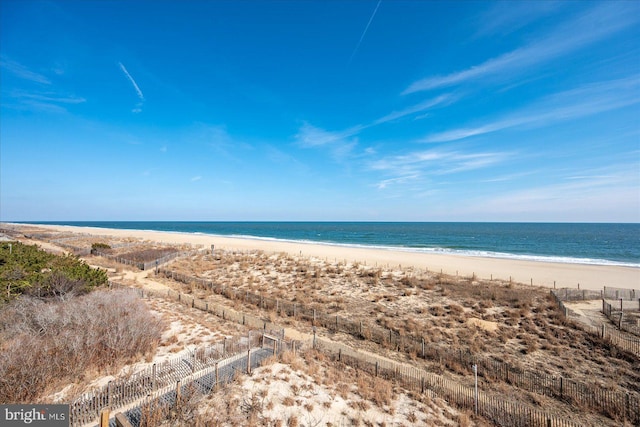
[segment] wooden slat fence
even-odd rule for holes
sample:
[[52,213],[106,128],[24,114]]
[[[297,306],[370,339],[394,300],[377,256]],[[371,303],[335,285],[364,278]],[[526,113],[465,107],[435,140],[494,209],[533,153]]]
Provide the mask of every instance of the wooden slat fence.
[[602,311],[605,316],[615,325],[621,330],[628,332],[640,338],[640,318],[636,315],[632,317],[630,321],[626,321],[629,316],[629,312],[640,312],[640,300],[636,301],[626,301],[621,299],[620,301],[610,302],[603,299],[602,302],[603,306]]
[[563,289],[552,290],[564,301],[573,301],[588,300],[601,299],[603,296],[603,291],[589,290],[583,289],[583,290],[572,288],[561,288]]
[[187,257],[203,253],[207,251],[206,249],[197,249],[189,251],[177,251],[164,256],[160,258],[145,262],[141,262],[123,257],[111,254],[95,249],[93,251],[89,249],[94,255],[100,256],[122,264],[133,266],[141,270],[147,270],[155,268],[168,262],[175,259]]
[[200,347],[193,351],[182,354],[161,363],[155,364],[128,376],[111,381],[104,387],[82,395],[73,401],[70,405],[71,426],[78,426],[95,421],[104,407],[119,408],[144,397],[154,391],[175,383],[175,382],[195,373],[215,365],[224,358],[242,356],[251,348],[259,348],[262,343],[262,331],[250,331],[248,336],[226,339],[221,343]]
[[109,286],[114,289],[122,289],[134,292],[141,297],[155,297],[166,298],[177,301],[183,304],[217,316],[225,320],[244,325],[250,328],[262,330],[264,333],[284,339],[284,329],[280,326],[269,321],[255,316],[232,309],[223,305],[215,304],[195,297],[189,294],[185,294],[171,290],[158,290],[135,288],[130,287],[116,282],[110,281]]
[[[126,418],[134,425],[139,425],[149,417],[158,422],[162,417],[157,416],[156,412],[166,413],[180,403],[176,396],[180,395],[182,401],[187,400],[193,402],[206,396],[213,391],[223,388],[233,381],[236,375],[248,373],[262,364],[265,359],[292,349],[293,342],[279,341],[277,346],[272,349],[261,349],[253,350],[249,353],[244,353],[216,362],[214,366],[210,366],[202,370],[183,378],[171,386],[151,393],[137,405],[126,411]],[[115,425],[114,419],[109,425]]]
[[[466,386],[445,378],[439,375],[368,354],[358,352],[345,345],[325,340],[317,337],[314,346],[320,351],[349,366],[389,380],[396,381],[405,388],[422,393],[430,393],[431,397],[437,396],[460,408],[475,409],[475,391],[473,387]],[[533,407],[521,402],[510,401],[503,395],[495,395],[479,390],[478,395],[478,413],[499,425],[537,427],[575,427],[588,425],[584,420],[576,421],[568,420]]]
[[603,298],[607,299],[616,300],[621,300],[619,299],[628,300],[638,300],[640,297],[640,289],[632,289],[609,287],[605,286],[603,292]]
[[[174,280],[198,286],[231,299],[241,300],[282,315],[293,317],[299,320],[305,320],[334,332],[344,332],[398,351],[416,355],[424,359],[435,360],[449,367],[462,368],[468,371],[473,363],[484,366],[483,374],[513,384],[522,389],[576,404],[587,405],[607,416],[616,417],[622,416],[640,425],[640,396],[636,393],[630,394],[621,390],[606,390],[596,384],[587,384],[561,377],[553,376],[513,366],[507,363],[460,351],[444,350],[431,344],[427,345],[422,337],[417,337],[402,335],[395,331],[379,327],[359,320],[355,321],[332,314],[324,314],[317,309],[299,304],[266,297],[262,295],[219,285],[202,278],[196,278],[165,269],[160,269],[159,273]],[[636,355],[640,355],[640,340],[630,340],[611,328],[604,328],[594,332],[605,340]],[[552,290],[565,313],[567,308]]]
[[[640,337],[629,334],[623,331],[619,331],[612,328],[608,328],[604,325],[600,328],[587,325],[577,321],[576,326],[587,332],[598,336],[609,343],[619,348],[640,358]],[[569,311],[563,301],[563,292],[558,292],[555,290],[551,290],[551,294],[554,298],[558,306],[567,318]],[[603,314],[608,317],[615,314],[610,304],[603,300]],[[619,317],[616,321],[615,316],[612,320],[615,325],[619,325]]]

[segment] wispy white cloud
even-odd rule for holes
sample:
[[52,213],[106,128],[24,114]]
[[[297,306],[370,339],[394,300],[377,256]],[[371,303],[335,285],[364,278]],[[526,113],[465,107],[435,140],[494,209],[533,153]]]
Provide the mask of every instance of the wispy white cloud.
[[28,100],[32,100],[40,102],[50,103],[71,104],[78,104],[86,102],[86,99],[84,98],[71,95],[67,96],[64,96],[53,93],[31,93],[25,92],[19,91],[21,92],[14,92],[13,95],[14,97],[23,99]]
[[378,0],[378,1],[374,10],[371,16],[370,16],[369,20],[362,33],[359,40],[354,49],[349,59],[348,63],[349,65],[352,61],[362,42],[375,16],[381,3],[381,0]]
[[538,41],[488,60],[465,70],[459,71],[443,76],[434,76],[419,80],[410,85],[403,93],[404,94],[450,86],[495,76],[510,78],[517,73],[584,47],[629,27],[638,21],[638,7],[632,2],[605,2],[593,7]]
[[416,180],[421,176],[418,174],[410,174],[412,175],[407,175],[399,177],[382,180],[375,184],[375,187],[380,190],[385,189],[391,185],[398,184],[405,184]]
[[119,61],[119,66],[127,78],[128,78],[137,94],[139,101],[131,112],[137,113],[141,112],[142,108],[145,98],[141,90],[136,82],[130,74],[124,65]]
[[202,176],[195,176],[190,179],[191,183],[192,182],[200,181],[202,178]]
[[539,172],[532,170],[524,172],[503,175],[498,175],[491,178],[483,179],[479,182],[487,183],[506,182],[510,182],[528,176],[534,175]]
[[362,130],[363,126],[357,126],[341,132],[331,132],[311,125],[305,122],[300,128],[298,133],[294,136],[298,145],[305,148],[314,147],[324,147],[330,150],[334,158],[341,160],[348,156],[357,144],[357,138],[352,137]]
[[372,122],[369,126],[377,125],[399,119],[407,116],[425,111],[437,106],[444,106],[450,104],[455,101],[455,97],[450,94],[445,94],[432,98],[431,98],[419,103],[399,111],[395,111],[384,116]]
[[84,98],[73,95],[62,94],[50,91],[42,92],[40,91],[30,92],[22,91],[9,91],[6,97],[15,103],[10,102],[3,104],[7,107],[19,110],[44,112],[60,114],[68,112],[67,106],[87,102]]
[[408,154],[384,157],[368,164],[371,170],[382,172],[391,177],[377,183],[376,187],[380,189],[386,188],[393,184],[401,184],[429,176],[439,176],[452,174],[490,167],[505,161],[512,154],[504,152],[486,152],[468,153],[452,150],[448,151],[438,150],[415,151]]
[[[531,186],[507,192],[491,197],[483,196],[483,203],[476,203],[469,209],[478,209],[478,215],[494,215],[499,212],[512,220],[544,220],[552,218],[563,220],[580,221],[599,221],[606,219],[616,221],[640,221],[640,201],[637,190],[640,180],[637,170],[637,163],[619,163],[602,168],[569,173],[564,177],[559,177],[557,183],[540,186]],[[620,216],[615,216],[618,211]]]
[[541,101],[519,111],[477,126],[458,128],[431,135],[424,139],[423,142],[447,142],[518,127],[540,127],[563,121],[575,119],[616,109],[635,104],[640,102],[640,76],[633,76],[627,78],[590,84],[571,90],[558,93],[545,98]]
[[442,95],[432,98],[398,111],[394,111],[367,124],[360,124],[341,131],[328,131],[304,122],[295,136],[295,139],[298,145],[305,148],[326,146],[331,149],[335,157],[342,158],[350,154],[357,144],[357,140],[356,136],[361,132],[369,128],[386,123],[429,110],[436,107],[447,105],[455,101],[456,98],[450,94],[442,94]]
[[2,55],[0,58],[0,67],[8,71],[18,77],[22,79],[41,84],[50,85],[51,81],[45,76],[41,74],[34,72],[30,70],[26,67],[21,64]]
[[218,159],[224,158],[228,162],[232,162],[240,164],[245,162],[245,157],[248,150],[253,150],[253,146],[234,136],[229,133],[225,125],[214,125],[201,122],[197,122],[184,132],[174,143],[178,144],[187,144],[205,148],[207,153],[213,152]]
[[47,113],[62,114],[69,112],[65,107],[56,104],[44,102],[40,102],[31,100],[24,100],[13,103],[4,103],[3,106],[9,108],[20,111],[41,112]]
[[365,127],[359,125],[343,131],[333,132],[316,127],[306,122],[304,122],[295,136],[297,142],[304,147],[311,147],[322,146],[332,144],[341,144],[348,138],[353,136],[360,132]]
[[475,170],[493,167],[506,161],[513,154],[504,152],[467,152],[452,150],[448,151],[440,150],[427,150],[425,151],[416,151],[401,155],[383,157],[368,164],[369,169],[383,174],[387,177],[375,183],[374,187],[379,190],[410,191],[413,197],[422,197],[431,196],[439,191],[439,186],[446,185],[442,179],[443,177]]
[[480,37],[497,34],[504,36],[524,27],[537,20],[555,12],[566,4],[560,1],[535,1],[533,2],[492,2],[487,10],[481,14],[478,20],[480,25],[475,35]]

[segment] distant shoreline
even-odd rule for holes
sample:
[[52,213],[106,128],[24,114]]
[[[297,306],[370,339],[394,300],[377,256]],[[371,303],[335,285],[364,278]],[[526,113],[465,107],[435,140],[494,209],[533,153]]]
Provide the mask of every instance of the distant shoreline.
[[448,222],[382,222],[326,221],[322,222],[298,221],[72,221],[50,222],[44,221],[43,225],[61,225],[110,229],[166,232],[291,243],[317,244],[341,247],[489,258],[570,264],[616,266],[640,268],[640,250],[635,242],[640,240],[640,224],[527,223]]
[[598,290],[604,287],[638,288],[640,281],[640,268],[614,265],[594,265],[525,260],[437,253],[423,253],[400,250],[346,246],[308,242],[291,242],[256,238],[219,236],[191,233],[122,229],[27,223],[11,223],[20,226],[29,226],[58,231],[89,234],[98,236],[105,235],[140,238],[153,241],[180,244],[188,243],[204,245],[208,247],[213,244],[217,249],[236,250],[261,250],[267,252],[285,252],[290,254],[316,257],[330,260],[358,262],[382,267],[387,265],[427,269],[433,272],[470,277],[474,275],[484,279],[497,279],[541,286],[558,288],[567,287]]

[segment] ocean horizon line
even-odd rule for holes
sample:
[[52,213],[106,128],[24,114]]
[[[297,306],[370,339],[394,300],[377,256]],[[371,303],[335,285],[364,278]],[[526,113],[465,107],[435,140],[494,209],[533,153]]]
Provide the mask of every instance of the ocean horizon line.
[[640,225],[621,223],[527,223],[414,222],[278,221],[48,221],[34,222],[30,221],[22,224],[37,225],[63,225],[112,229],[176,233],[306,244],[317,244],[347,248],[373,249],[416,253],[435,254],[569,264],[616,266],[640,269],[640,253],[637,248],[640,234]]

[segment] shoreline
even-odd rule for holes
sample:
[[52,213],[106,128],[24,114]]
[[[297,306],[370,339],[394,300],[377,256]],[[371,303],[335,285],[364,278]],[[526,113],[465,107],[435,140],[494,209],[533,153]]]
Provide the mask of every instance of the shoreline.
[[43,224],[6,223],[11,225],[88,234],[96,236],[132,237],[158,242],[181,244],[199,244],[209,247],[213,244],[217,249],[236,250],[259,250],[275,253],[281,252],[309,257],[316,257],[329,260],[358,262],[373,266],[397,266],[427,269],[432,272],[468,277],[475,276],[484,279],[510,280],[528,285],[550,287],[564,288],[562,287],[599,290],[605,286],[623,288],[640,288],[640,268],[635,267],[615,265],[581,264],[469,255],[419,252],[407,250],[387,248],[372,248],[334,244],[245,237],[234,237],[167,231],[120,229]]

